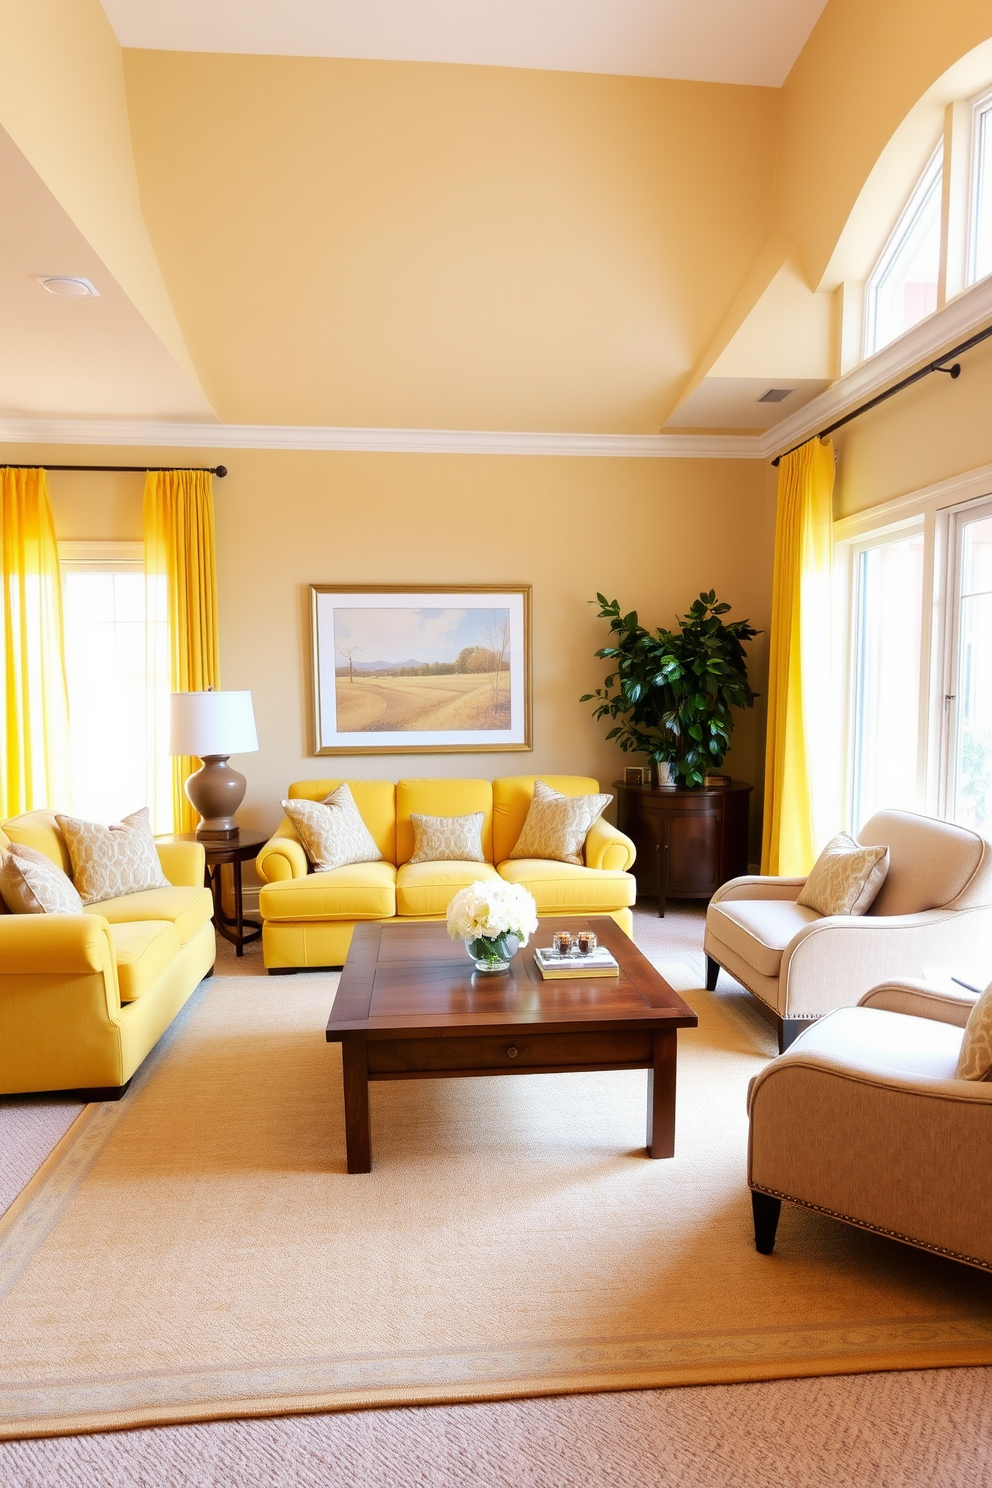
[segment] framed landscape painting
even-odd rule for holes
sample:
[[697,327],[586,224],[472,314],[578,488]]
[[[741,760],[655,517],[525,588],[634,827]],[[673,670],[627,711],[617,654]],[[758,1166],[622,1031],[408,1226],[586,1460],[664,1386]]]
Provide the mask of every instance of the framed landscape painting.
[[315,754],[336,754],[522,750],[531,749],[530,586],[428,587],[311,585]]

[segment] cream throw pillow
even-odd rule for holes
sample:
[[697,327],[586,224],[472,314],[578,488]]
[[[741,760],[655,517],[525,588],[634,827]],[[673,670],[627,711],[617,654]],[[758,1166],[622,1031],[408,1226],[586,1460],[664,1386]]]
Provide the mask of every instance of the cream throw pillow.
[[354,863],[381,861],[382,855],[363,820],[347,784],[343,782],[321,802],[299,799],[281,801],[282,807],[297,830],[305,850],[316,872],[325,872]]
[[864,915],[882,886],[888,870],[889,851],[886,846],[862,846],[847,833],[841,832],[832,839],[820,854],[797,899],[798,904],[814,909],[823,915]]
[[533,799],[518,840],[509,857],[513,859],[552,859],[583,866],[583,846],[590,827],[613,799],[610,793],[572,797],[561,794],[539,779],[535,783]]
[[972,1080],[987,1080],[992,1074],[992,983],[981,995],[971,1011],[965,1028],[955,1074],[959,1077]]
[[144,807],[124,818],[120,823],[105,825],[56,814],[56,820],[66,840],[75,884],[84,905],[162,887],[169,887],[169,882],[163,873],[151,830],[148,808]]
[[83,908],[80,896],[69,877],[41,852],[30,847],[15,843],[0,858],[0,895],[11,912],[23,914],[48,914],[81,913]]
[[411,819],[414,835],[414,849],[409,862],[414,863],[432,861],[462,861],[485,862],[481,838],[484,813],[478,812],[454,817],[437,817],[411,813]]

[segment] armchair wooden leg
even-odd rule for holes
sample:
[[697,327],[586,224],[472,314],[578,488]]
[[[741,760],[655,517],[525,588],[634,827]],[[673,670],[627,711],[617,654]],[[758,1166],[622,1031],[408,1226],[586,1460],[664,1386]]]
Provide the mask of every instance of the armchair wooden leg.
[[778,1049],[780,1054],[788,1049],[798,1036],[817,1019],[800,1019],[780,1018],[778,1022]]
[[776,1233],[781,1211],[781,1200],[761,1192],[752,1190],[751,1194],[755,1242],[755,1248],[761,1254],[771,1254],[774,1248]]
[[706,955],[706,990],[713,991],[716,989],[720,968],[719,964],[708,955]]

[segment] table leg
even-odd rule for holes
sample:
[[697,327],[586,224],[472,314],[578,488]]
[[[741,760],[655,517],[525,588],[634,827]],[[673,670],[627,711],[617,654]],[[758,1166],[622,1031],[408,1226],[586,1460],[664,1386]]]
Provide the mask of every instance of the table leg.
[[677,1031],[672,1031],[654,1033],[653,1050],[653,1065],[648,1072],[646,1142],[648,1154],[653,1158],[665,1158],[674,1156],[675,1142]]
[[342,1041],[342,1056],[347,1160],[348,1173],[366,1173],[371,1171],[371,1151],[367,1043],[361,1039],[347,1039]]
[[242,876],[242,866],[240,862],[232,863],[236,929],[236,956],[242,957],[244,953],[244,930]]

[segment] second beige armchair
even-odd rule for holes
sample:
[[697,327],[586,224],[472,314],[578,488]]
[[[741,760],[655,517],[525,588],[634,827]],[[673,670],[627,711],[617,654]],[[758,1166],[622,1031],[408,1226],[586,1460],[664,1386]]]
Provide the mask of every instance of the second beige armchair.
[[704,946],[707,959],[707,988],[714,990],[721,967],[747,988],[774,1018],[782,1051],[811,1022],[839,1007],[853,1006],[870,987],[893,977],[920,977],[926,964],[985,969],[992,958],[992,846],[978,833],[946,822],[893,809],[875,814],[857,835],[860,844],[889,846],[889,873],[867,915],[825,916],[796,903],[804,878],[744,877],[732,880],[716,892],[707,910]]

